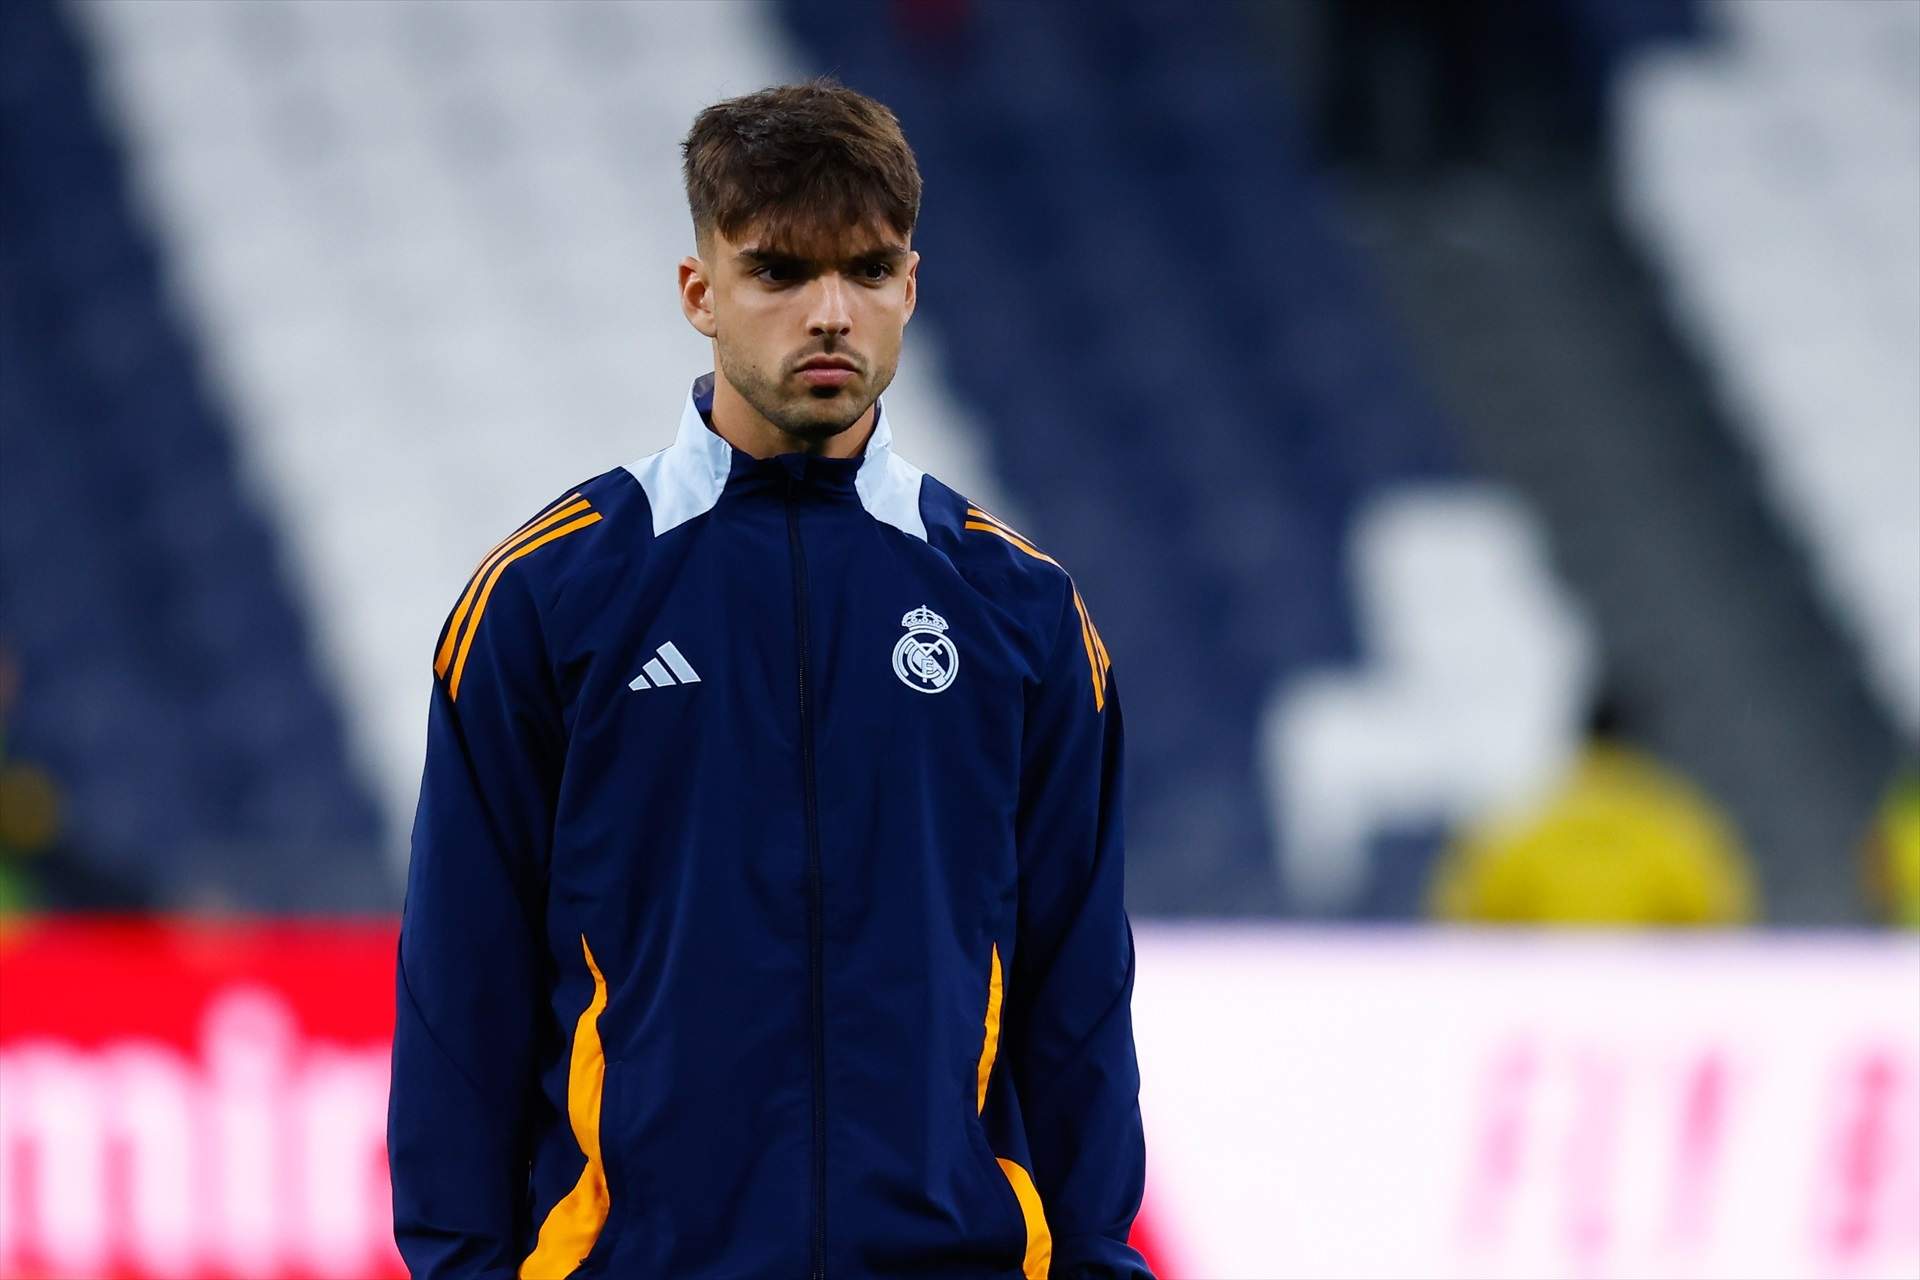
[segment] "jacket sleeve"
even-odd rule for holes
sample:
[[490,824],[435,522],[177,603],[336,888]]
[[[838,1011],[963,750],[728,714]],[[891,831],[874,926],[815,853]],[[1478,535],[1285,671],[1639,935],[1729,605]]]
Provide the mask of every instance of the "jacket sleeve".
[[1134,972],[1133,940],[1123,904],[1122,719],[1106,649],[1070,584],[1059,631],[1039,685],[1030,689],[1022,747],[1022,778],[1016,832],[1020,870],[1019,927],[1009,994],[1009,1049],[1033,1166],[1032,1174],[1052,1239],[1053,1280],[1152,1280],[1145,1262],[1126,1242],[1143,1193],[1145,1157],[1130,1006]]
[[519,574],[507,572],[484,595],[470,587],[436,653],[424,774],[414,828],[397,960],[396,1009],[388,1131],[396,1243],[413,1277],[509,1277],[528,1225],[529,1109],[535,1088],[535,1051],[541,995],[543,887],[563,737],[535,604]]

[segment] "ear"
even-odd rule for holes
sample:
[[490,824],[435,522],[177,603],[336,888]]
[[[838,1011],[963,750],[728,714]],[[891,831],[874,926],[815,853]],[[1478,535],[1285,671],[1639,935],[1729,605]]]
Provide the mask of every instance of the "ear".
[[689,256],[682,259],[678,267],[679,297],[683,313],[692,327],[710,340],[716,336],[717,325],[713,307],[713,286],[705,262],[697,257]]
[[910,320],[917,306],[917,272],[920,261],[920,254],[915,250],[909,253],[905,277],[905,320]]

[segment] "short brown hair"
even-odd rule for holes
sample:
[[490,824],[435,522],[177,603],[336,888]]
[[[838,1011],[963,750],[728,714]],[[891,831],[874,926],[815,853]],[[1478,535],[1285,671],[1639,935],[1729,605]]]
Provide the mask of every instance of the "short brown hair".
[[795,243],[823,232],[837,233],[880,223],[910,237],[919,213],[922,183],[917,163],[894,114],[882,104],[827,77],[775,87],[716,103],[700,112],[682,146],[687,196],[696,234],[702,241],[713,227],[731,239],[756,226],[780,243]]

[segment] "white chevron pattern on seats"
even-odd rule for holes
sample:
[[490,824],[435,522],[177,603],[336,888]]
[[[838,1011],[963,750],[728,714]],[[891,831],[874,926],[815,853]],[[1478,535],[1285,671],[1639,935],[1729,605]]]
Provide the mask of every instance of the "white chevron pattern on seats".
[[[413,3],[288,0],[270,5],[109,0],[76,6],[175,280],[239,425],[242,466],[279,519],[321,657],[347,710],[352,746],[385,807],[397,869],[402,867],[424,743],[428,652],[454,592],[481,551],[568,485],[670,442],[691,377],[712,366],[708,346],[684,324],[673,293],[674,264],[692,248],[677,147],[697,109],[715,99],[801,76],[767,4]],[[943,389],[923,317],[888,400],[902,454],[982,501],[1007,509],[983,473],[977,435]]]
[[1822,586],[1862,650],[1870,680],[1895,720],[1920,737],[1920,362],[1920,71],[1920,4],[1825,0],[1817,4],[1720,3],[1711,11],[1725,38],[1703,49],[1645,54],[1622,84],[1619,159],[1625,208],[1665,269],[1678,314],[1707,349],[1781,515],[1803,538]]

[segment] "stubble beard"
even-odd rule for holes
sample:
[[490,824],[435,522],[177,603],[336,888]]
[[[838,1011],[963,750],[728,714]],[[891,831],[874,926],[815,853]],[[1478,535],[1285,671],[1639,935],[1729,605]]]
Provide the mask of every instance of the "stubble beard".
[[736,361],[725,344],[716,343],[716,357],[720,372],[747,403],[778,430],[810,445],[822,444],[850,428],[864,416],[893,379],[894,367],[871,370],[877,376],[865,386],[864,397],[845,387],[808,390],[796,396],[786,391],[778,374],[771,375],[749,362]]

